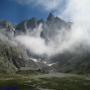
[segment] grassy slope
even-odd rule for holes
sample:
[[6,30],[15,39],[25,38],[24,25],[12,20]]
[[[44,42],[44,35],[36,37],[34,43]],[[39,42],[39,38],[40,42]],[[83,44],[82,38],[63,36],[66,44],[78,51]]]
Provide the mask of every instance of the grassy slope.
[[90,90],[90,79],[83,76],[79,76],[71,75],[70,76],[66,74],[67,75],[59,77],[55,76],[49,76],[49,77],[42,75],[39,77],[30,75],[30,76],[17,75],[13,75],[5,76],[4,74],[3,78],[1,74],[0,85],[0,90],[3,88],[8,88],[6,87],[13,88],[17,88],[17,90]]

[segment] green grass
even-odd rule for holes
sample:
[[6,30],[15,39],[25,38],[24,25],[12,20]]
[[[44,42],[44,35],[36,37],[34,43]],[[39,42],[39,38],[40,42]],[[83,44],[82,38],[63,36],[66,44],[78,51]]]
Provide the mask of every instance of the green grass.
[[39,76],[39,78],[31,75],[29,76],[18,75],[14,75],[10,76],[11,75],[5,76],[5,75],[1,77],[0,81],[0,90],[1,90],[1,88],[6,87],[17,87],[18,89],[19,90],[45,90],[43,89],[52,90],[90,90],[90,80],[84,77],[73,76],[67,77],[45,77],[40,78]]
[[60,78],[52,77],[54,78],[42,78],[38,80],[32,80],[31,84],[33,85],[34,84],[37,86],[35,87],[47,88],[45,89],[59,90],[90,90],[90,80],[86,80],[82,78],[70,77],[66,78],[68,77]]

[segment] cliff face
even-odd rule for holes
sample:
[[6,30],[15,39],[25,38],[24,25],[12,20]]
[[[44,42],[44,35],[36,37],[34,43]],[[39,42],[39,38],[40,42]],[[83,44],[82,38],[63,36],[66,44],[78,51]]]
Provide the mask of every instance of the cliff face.
[[6,42],[0,40],[0,72],[8,73],[13,72],[14,74],[17,70],[19,68],[23,66],[25,66],[25,62],[23,56],[23,55],[20,49],[17,47],[12,46],[8,41]]

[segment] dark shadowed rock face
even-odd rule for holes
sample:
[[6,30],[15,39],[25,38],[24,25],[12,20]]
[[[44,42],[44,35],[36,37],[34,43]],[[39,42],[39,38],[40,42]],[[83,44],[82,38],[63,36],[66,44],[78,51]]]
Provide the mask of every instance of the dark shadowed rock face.
[[81,54],[71,53],[66,53],[60,54],[55,56],[50,59],[52,64],[54,61],[55,64],[51,66],[52,70],[53,70],[57,72],[73,73],[83,74],[86,74],[90,73],[90,52],[85,52]]
[[12,46],[7,40],[7,42],[0,40],[0,72],[4,73],[2,72],[7,73],[12,73],[10,72],[15,73],[18,69],[19,68],[23,66],[25,66],[25,59],[23,58],[23,54],[24,50],[23,53],[20,49],[20,48]]
[[26,33],[31,31],[35,28],[41,23],[44,21],[42,20],[36,20],[38,19],[34,17],[29,20],[26,20],[22,22],[17,25],[16,26],[16,34]]
[[51,13],[48,15],[46,22],[43,24],[43,30],[41,34],[41,36],[47,40],[53,39],[61,30],[66,29],[64,30],[69,30],[70,28],[70,23],[65,21],[60,18],[56,17]]

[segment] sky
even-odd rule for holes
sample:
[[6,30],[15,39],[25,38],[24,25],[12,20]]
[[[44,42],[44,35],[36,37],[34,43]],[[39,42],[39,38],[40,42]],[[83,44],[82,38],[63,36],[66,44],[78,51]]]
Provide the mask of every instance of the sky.
[[45,19],[48,15],[51,11],[52,12],[57,15],[58,15],[58,11],[60,13],[65,7],[64,8],[65,2],[67,0],[0,0],[0,20],[7,20],[15,24],[16,24],[24,20],[29,19],[32,17],[36,17],[40,19],[43,19],[41,18]]

